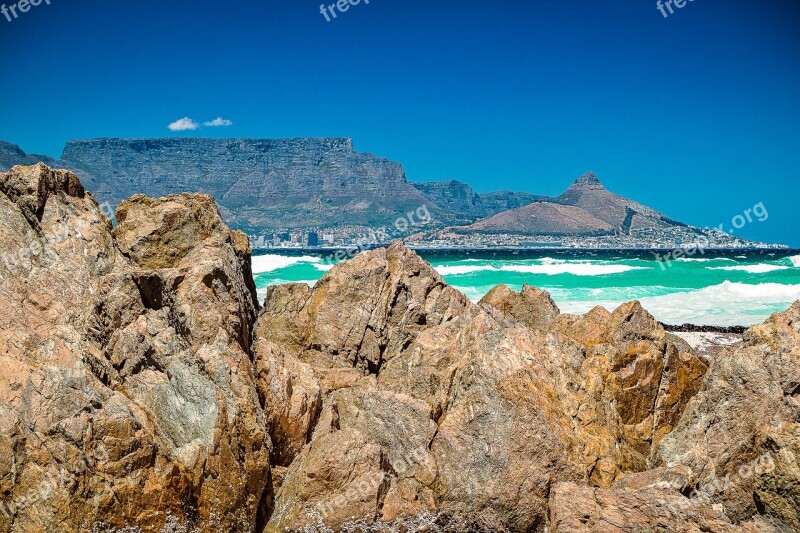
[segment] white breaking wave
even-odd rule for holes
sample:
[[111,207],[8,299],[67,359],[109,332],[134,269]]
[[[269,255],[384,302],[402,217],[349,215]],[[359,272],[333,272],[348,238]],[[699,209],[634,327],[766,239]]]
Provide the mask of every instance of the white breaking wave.
[[299,263],[320,263],[321,259],[317,257],[307,256],[293,257],[280,255],[267,254],[252,257],[252,263],[253,273],[256,274],[275,271]]
[[755,265],[742,265],[722,267],[713,267],[709,269],[711,270],[740,271],[757,274],[773,272],[773,271],[786,270],[791,268],[787,266],[764,264],[757,264]]
[[679,262],[714,262],[716,261],[721,262],[725,261],[726,262],[734,261],[733,259],[727,258],[688,258],[682,257],[684,258],[679,258],[673,260]]
[[500,270],[504,271],[535,274],[552,275],[569,274],[577,276],[596,276],[620,274],[631,271],[646,269],[642,267],[626,265],[579,263],[561,263],[559,264],[529,265],[509,266],[504,266]]
[[497,267],[490,264],[478,265],[452,265],[446,266],[442,265],[434,267],[440,275],[447,276],[461,275],[482,272],[509,272],[548,275],[554,275],[569,274],[577,276],[597,276],[618,274],[630,271],[646,269],[645,267],[616,264],[600,264],[590,261],[568,261],[544,258],[538,261],[542,264],[506,265]]
[[[700,289],[638,299],[644,307],[657,319],[665,323],[676,325],[691,323],[699,325],[734,326],[739,325],[748,326],[762,322],[773,313],[787,310],[794,301],[800,300],[800,284],[790,285],[775,283],[749,284],[726,281],[724,283]],[[597,305],[601,305],[612,311],[625,301],[602,299],[590,301],[560,301],[556,297],[555,301],[564,313],[585,313]]]
[[794,267],[799,268],[800,268],[800,255],[796,255],[798,256],[793,256],[789,257],[789,259],[792,263]]
[[800,284],[788,285],[776,283],[748,284],[727,281],[721,284],[685,293],[678,293],[642,299],[642,305],[663,322],[678,324],[686,322],[719,325],[750,325],[761,322],[774,312],[786,310],[795,301],[800,299]]
[[442,276],[449,275],[460,275],[478,272],[489,271],[498,271],[498,269],[491,265],[454,265],[452,266],[434,266],[435,270]]

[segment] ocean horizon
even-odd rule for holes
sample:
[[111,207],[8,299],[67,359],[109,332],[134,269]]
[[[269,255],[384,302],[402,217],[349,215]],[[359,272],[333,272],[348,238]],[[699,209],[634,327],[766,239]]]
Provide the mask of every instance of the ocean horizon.
[[[476,302],[497,285],[504,284],[519,291],[525,283],[548,291],[563,313],[582,314],[599,305],[611,311],[623,303],[638,300],[659,321],[672,325],[694,324],[700,326],[749,326],[762,322],[774,313],[784,311],[800,298],[800,249],[758,250],[711,250],[673,260],[659,262],[654,253],[641,250],[472,250],[419,250],[420,256],[431,264],[446,282]],[[268,286],[289,283],[305,283],[313,287],[336,262],[330,251],[280,249],[254,251],[253,268],[259,299],[263,304]]]

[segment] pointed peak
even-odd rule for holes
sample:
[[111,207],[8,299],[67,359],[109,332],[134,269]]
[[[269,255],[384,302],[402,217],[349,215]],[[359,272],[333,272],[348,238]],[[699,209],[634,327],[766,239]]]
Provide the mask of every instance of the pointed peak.
[[601,181],[595,173],[590,171],[586,173],[576,180],[574,186],[590,188],[603,188]]

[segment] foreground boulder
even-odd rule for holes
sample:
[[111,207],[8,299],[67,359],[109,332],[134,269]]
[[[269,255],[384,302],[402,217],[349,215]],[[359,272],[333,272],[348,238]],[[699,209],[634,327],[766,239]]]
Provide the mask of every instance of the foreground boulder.
[[542,531],[548,520],[548,498],[556,481],[609,486],[625,472],[644,470],[653,444],[672,428],[697,388],[707,365],[679,340],[667,335],[656,321],[636,303],[602,315],[605,321],[592,341],[558,330],[562,318],[547,294],[527,286],[521,294],[499,286],[476,307],[442,281],[434,270],[408,249],[395,244],[388,249],[368,252],[331,270],[312,290],[303,284],[271,288],[256,327],[255,364],[271,371],[258,375],[269,404],[286,406],[267,412],[272,441],[285,443],[291,457],[273,452],[273,461],[287,468],[274,472],[275,508],[265,531],[302,528],[312,516],[333,528],[344,527],[355,518],[371,525],[398,523],[426,512],[463,531],[479,528],[518,531]]
[[[404,247],[397,245],[361,255],[355,260],[334,268],[313,290],[297,285],[272,289],[256,328],[256,359],[258,366],[303,368],[315,377],[294,391],[289,403],[317,408],[315,390],[322,390],[322,402],[313,429],[303,424],[300,432],[286,431],[281,412],[268,414],[274,441],[285,441],[294,435],[292,449],[303,447],[276,484],[275,510],[266,531],[302,528],[311,516],[320,516],[324,523],[338,528],[353,518],[391,522],[428,512],[470,517],[488,527],[541,528],[544,524],[547,492],[553,475],[577,480],[582,477],[567,458],[566,419],[548,419],[555,406],[539,403],[538,386],[548,387],[547,370],[531,356],[537,343],[530,329],[517,327],[522,339],[514,342],[496,321],[446,284],[430,266]],[[274,391],[286,389],[273,379]]]
[[723,505],[728,515],[737,520],[744,520],[757,513],[774,521],[787,531],[800,531],[800,302],[796,302],[787,312],[774,315],[764,323],[747,330],[742,344],[725,351],[715,359],[699,393],[691,402],[675,430],[662,441],[657,453],[658,462],[665,465],[682,464],[691,467],[698,477],[697,498]]
[[138,527],[143,531],[160,531],[165,524],[192,526],[204,530],[254,530],[259,507],[267,503],[270,443],[249,357],[251,332],[257,305],[249,286],[249,249],[223,224],[211,197],[181,194],[156,201],[137,196],[120,207],[115,231],[91,195],[85,192],[73,174],[39,166],[15,168],[0,177],[0,308],[0,462],[0,531],[54,531],[81,531],[119,527]]

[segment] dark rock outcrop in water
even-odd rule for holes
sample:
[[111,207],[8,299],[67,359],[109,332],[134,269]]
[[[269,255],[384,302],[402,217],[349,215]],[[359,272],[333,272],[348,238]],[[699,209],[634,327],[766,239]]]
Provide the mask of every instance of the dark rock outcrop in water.
[[244,532],[389,530],[586,532],[627,531],[784,532],[800,529],[800,403],[800,303],[745,332],[745,341],[724,351],[709,364],[634,301],[611,312],[599,307],[582,316],[561,314],[546,292],[527,286],[520,293],[498,286],[477,306],[446,284],[431,266],[400,244],[364,253],[331,269],[314,288],[295,284],[271,288],[263,309],[255,302],[247,237],[227,229],[209,195],[184,194],[155,199],[137,195],[119,206],[115,230],[75,175],[38,165],[0,174],[0,487],[0,532],[23,531],[240,531]]

